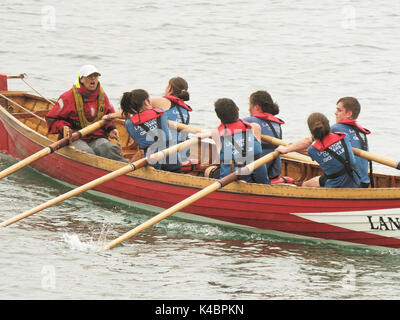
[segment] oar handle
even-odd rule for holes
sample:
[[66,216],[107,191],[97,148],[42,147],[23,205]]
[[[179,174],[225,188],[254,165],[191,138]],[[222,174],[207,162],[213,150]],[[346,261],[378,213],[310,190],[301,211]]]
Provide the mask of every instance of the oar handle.
[[19,75],[9,75],[8,74],[7,79],[23,79],[25,76],[25,74],[21,74]]
[[187,131],[193,133],[202,133],[200,132],[204,131],[199,128],[181,123],[169,120],[168,119],[168,123],[170,127],[174,128],[179,131]]
[[[106,120],[102,119],[98,121],[81,129],[78,131],[81,136],[85,136],[93,132],[102,127],[107,123],[105,122],[107,122],[111,120]],[[74,134],[73,137],[74,139]]]
[[281,145],[285,146],[289,145],[289,143],[277,138],[266,135],[261,135],[261,140],[277,146]]

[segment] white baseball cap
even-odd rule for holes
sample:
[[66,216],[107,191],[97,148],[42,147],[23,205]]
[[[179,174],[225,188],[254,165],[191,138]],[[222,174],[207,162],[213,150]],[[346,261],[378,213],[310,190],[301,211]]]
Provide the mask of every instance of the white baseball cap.
[[91,65],[85,65],[80,68],[79,75],[80,79],[82,77],[86,77],[94,73],[96,73],[100,76],[101,75],[95,66]]

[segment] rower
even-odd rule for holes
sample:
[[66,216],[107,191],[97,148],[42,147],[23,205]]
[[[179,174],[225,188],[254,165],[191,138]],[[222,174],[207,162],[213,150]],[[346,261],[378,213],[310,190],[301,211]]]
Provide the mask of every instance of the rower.
[[[135,89],[124,93],[120,101],[121,111],[116,112],[103,117],[103,119],[112,119],[122,117],[126,119],[125,128],[133,140],[139,145],[140,155],[149,157],[152,154],[165,149],[174,144],[171,141],[171,134],[168,125],[168,119],[166,113],[161,109],[152,107],[149,94],[144,89]],[[150,163],[153,167],[157,169],[176,172],[180,171],[181,165],[178,154],[174,155],[161,160],[155,163]]]
[[[266,91],[259,90],[251,94],[249,98],[249,110],[250,116],[243,119],[251,123],[256,123],[260,125],[261,129],[261,134],[280,139],[282,139],[282,130],[281,126],[285,122],[275,116],[279,113],[279,105],[273,101],[271,95]],[[281,165],[281,158],[279,156],[267,164],[267,168],[270,180],[278,179],[282,171]],[[262,144],[262,152],[263,156],[273,152],[276,148],[276,146],[263,141]]]
[[[198,134],[199,137],[212,137],[216,143],[220,161],[220,169],[219,178],[223,178],[232,172],[245,166],[249,163],[254,161],[262,156],[261,141],[261,129],[259,125],[255,123],[251,124],[239,118],[239,109],[233,100],[227,98],[217,99],[214,105],[216,114],[221,121],[221,125],[218,128]],[[250,174],[240,175],[239,179],[248,182],[253,183],[270,184],[265,163]]]
[[306,147],[308,153],[312,159],[318,162],[324,174],[320,176],[315,177],[303,182],[302,186],[309,187],[346,188],[358,188],[360,183],[360,178],[355,170],[356,161],[349,138],[345,133],[332,133],[330,129],[329,121],[326,116],[320,113],[313,113],[307,118],[308,127],[313,137],[308,137],[286,146],[279,146],[276,150],[283,154],[295,151],[303,151]]

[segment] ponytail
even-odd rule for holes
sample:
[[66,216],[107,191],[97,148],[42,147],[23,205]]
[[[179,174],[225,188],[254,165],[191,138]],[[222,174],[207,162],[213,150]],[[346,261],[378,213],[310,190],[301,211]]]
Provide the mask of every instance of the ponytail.
[[258,104],[261,108],[263,112],[269,113],[273,115],[275,115],[279,114],[279,105],[275,102],[273,102],[271,95],[266,91],[260,90],[255,92],[250,95],[250,102],[253,106]]
[[145,90],[141,89],[136,89],[129,92],[124,92],[122,97],[120,101],[120,105],[122,110],[122,115],[126,117],[128,117],[130,113],[131,114],[139,113],[141,110],[145,101],[145,100],[149,98],[149,95]]
[[322,139],[330,133],[330,128],[329,121],[326,117],[326,116],[320,113],[313,113],[308,117],[307,121],[309,129],[311,133],[314,138],[322,141]]
[[188,85],[187,81],[180,77],[174,77],[169,80],[169,84],[171,87],[172,91],[172,95],[177,97],[184,101],[188,101],[190,99],[190,95],[188,91]]

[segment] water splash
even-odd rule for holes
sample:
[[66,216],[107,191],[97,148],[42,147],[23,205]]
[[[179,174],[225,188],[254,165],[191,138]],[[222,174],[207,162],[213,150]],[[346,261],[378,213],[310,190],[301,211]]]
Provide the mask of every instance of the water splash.
[[97,250],[96,246],[91,242],[87,243],[80,240],[78,235],[76,234],[72,234],[64,233],[63,235],[63,239],[65,243],[69,246],[69,248],[75,251],[84,251],[86,252],[93,251]]
[[64,241],[71,249],[75,251],[92,252],[97,252],[103,249],[107,241],[107,234],[110,229],[110,225],[106,224],[103,224],[101,230],[96,236],[92,236],[88,241],[84,241],[80,239],[78,234],[72,234],[64,233],[62,236]]

